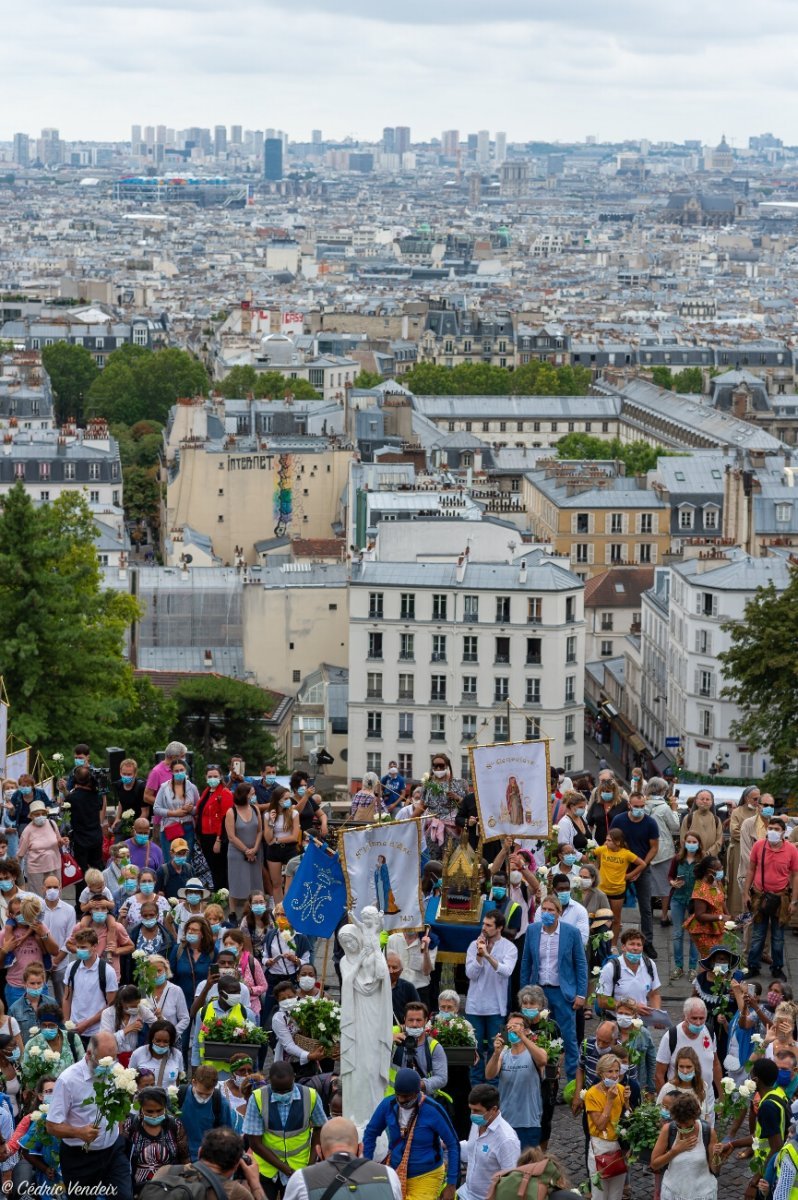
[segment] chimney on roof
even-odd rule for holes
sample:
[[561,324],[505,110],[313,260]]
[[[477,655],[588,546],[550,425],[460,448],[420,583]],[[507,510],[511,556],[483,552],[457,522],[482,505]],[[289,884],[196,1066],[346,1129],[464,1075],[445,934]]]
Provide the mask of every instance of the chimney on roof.
[[464,582],[468,557],[468,548],[467,550],[458,557],[456,567],[456,583],[461,584]]
[[519,572],[519,583],[524,585],[527,581],[527,564],[526,559],[522,559],[520,563]]

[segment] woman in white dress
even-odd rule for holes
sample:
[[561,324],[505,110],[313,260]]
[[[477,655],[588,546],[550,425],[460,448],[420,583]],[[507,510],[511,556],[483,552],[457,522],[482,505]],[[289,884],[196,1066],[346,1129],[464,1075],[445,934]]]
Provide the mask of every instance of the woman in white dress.
[[698,1099],[691,1095],[677,1097],[671,1105],[669,1121],[664,1124],[651,1156],[651,1171],[664,1171],[661,1184],[661,1200],[717,1200],[717,1180],[711,1169],[717,1140],[714,1130],[699,1119],[700,1107]]

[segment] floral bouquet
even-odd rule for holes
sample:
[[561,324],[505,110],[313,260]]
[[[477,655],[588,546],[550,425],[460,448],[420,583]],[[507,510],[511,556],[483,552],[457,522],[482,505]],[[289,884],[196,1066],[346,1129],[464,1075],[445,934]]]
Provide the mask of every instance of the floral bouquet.
[[226,908],[229,897],[229,890],[226,888],[219,888],[213,892],[209,900],[208,904],[214,904],[224,909]]
[[134,983],[144,996],[150,997],[154,995],[156,985],[155,981],[158,973],[158,968],[149,961],[149,957],[143,949],[136,949],[132,953]]
[[425,791],[430,793],[435,796],[442,796],[447,793],[451,785],[445,780],[439,780],[433,777],[430,772],[425,772],[421,778],[421,783]]
[[309,997],[299,1001],[290,1012],[291,1019],[303,1037],[320,1045],[330,1052],[328,1057],[337,1057],[340,1044],[341,1022],[341,1010],[337,1003],[326,997]]
[[136,815],[133,809],[127,809],[122,812],[119,822],[114,831],[116,836],[125,839],[131,835],[134,822]]
[[559,828],[559,824],[553,824],[551,828],[551,833],[544,843],[544,854],[546,862],[552,864],[558,863],[560,858],[558,834]]
[[[97,1110],[97,1116],[93,1122],[94,1128],[100,1128],[103,1122],[110,1128],[116,1126],[128,1116],[137,1092],[137,1074],[135,1068],[125,1067],[109,1056],[99,1059],[98,1067],[103,1069],[101,1073],[95,1072],[92,1094],[81,1102],[85,1106],[94,1105]],[[90,1148],[88,1144],[83,1145],[84,1152],[88,1153]]]
[[607,942],[612,942],[613,936],[611,929],[604,931],[600,930],[589,937],[589,943],[591,948],[595,954],[599,954]]
[[454,1015],[449,1019],[440,1021],[440,1013],[439,1018],[434,1027],[430,1029],[430,1034],[445,1048],[465,1048],[476,1047],[476,1036],[473,1027],[465,1017]]
[[549,1009],[542,1009],[539,1015],[539,1019],[533,1024],[530,1032],[537,1045],[547,1053],[549,1064],[553,1065],[557,1063],[563,1051],[564,1045],[563,1040],[559,1035],[555,1024],[549,1020]]
[[230,1015],[222,1017],[216,1017],[210,1020],[202,1022],[200,1029],[206,1042],[219,1042],[227,1044],[260,1045],[268,1044],[269,1032],[246,1020],[243,1024],[238,1024]]
[[[55,1066],[60,1058],[59,1053],[50,1047],[43,1047],[39,1045],[30,1045],[21,1065],[20,1074],[23,1091],[33,1093],[39,1081],[43,1076],[53,1074]],[[34,1026],[30,1032],[34,1037],[38,1031],[38,1027]]]
[[744,1113],[749,1106],[756,1089],[755,1081],[748,1079],[739,1085],[729,1076],[724,1076],[721,1080],[719,1096],[715,1103],[716,1124],[719,1130],[726,1130],[739,1117]]
[[631,1163],[641,1158],[648,1160],[661,1132],[663,1122],[658,1102],[646,1101],[630,1112],[623,1115],[617,1126],[617,1137],[627,1156],[627,1162]]
[[176,1117],[180,1117],[179,1094],[179,1087],[175,1084],[169,1084],[166,1090],[167,1092],[169,1112]]

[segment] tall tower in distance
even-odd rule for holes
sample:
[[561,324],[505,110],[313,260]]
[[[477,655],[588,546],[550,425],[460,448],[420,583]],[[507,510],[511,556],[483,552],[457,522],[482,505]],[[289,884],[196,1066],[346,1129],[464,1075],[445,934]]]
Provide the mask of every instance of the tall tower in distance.
[[506,159],[506,132],[497,132],[495,135],[495,150],[494,154],[495,162],[499,167]]
[[411,142],[411,131],[410,127],[397,126],[394,131],[395,137],[395,151],[400,157],[405,153],[409,151]]
[[30,139],[28,135],[24,133],[16,133],[13,138],[13,161],[19,166],[24,167],[29,165],[30,161]]
[[382,149],[384,153],[391,154],[396,152],[396,130],[392,127],[384,127],[382,137]]
[[278,181],[283,179],[283,141],[281,137],[266,137],[264,141],[264,178],[268,181]]
[[486,166],[489,162],[490,158],[490,135],[488,130],[480,130],[477,135],[477,150],[476,155],[477,163],[482,167]]
[[442,135],[442,153],[445,158],[456,158],[459,147],[459,130],[445,130]]
[[214,154],[217,158],[222,154],[226,153],[227,147],[227,133],[226,126],[222,125],[217,125],[214,129]]

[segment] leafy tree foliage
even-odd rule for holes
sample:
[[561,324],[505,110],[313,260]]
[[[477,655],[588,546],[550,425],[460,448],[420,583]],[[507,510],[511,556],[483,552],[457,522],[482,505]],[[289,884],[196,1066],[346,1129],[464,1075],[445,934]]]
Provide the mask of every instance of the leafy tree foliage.
[[143,520],[156,529],[160,522],[160,509],[161,487],[158,477],[158,469],[133,466],[125,469],[123,473],[125,514],[128,520],[136,521]]
[[370,389],[375,387],[384,382],[383,377],[377,372],[373,372],[363,369],[354,380],[354,387],[360,389]]
[[557,367],[547,362],[536,360],[520,367],[515,371],[485,363],[464,363],[451,368],[426,362],[416,364],[402,379],[403,384],[416,395],[586,395],[592,379],[588,368],[567,366]]
[[90,388],[87,404],[87,412],[105,417],[112,424],[134,425],[143,420],[165,423],[170,409],[178,399],[208,393],[209,381],[204,366],[188,352],[174,348],[166,348],[154,351],[131,345],[124,345],[110,355],[103,371]]
[[278,750],[273,739],[264,729],[263,717],[274,708],[274,695],[260,688],[231,678],[210,676],[187,680],[176,689],[174,696],[177,706],[177,736],[200,751],[206,763],[238,753],[250,764],[259,766]]
[[768,786],[794,794],[798,791],[798,727],[795,716],[798,711],[798,573],[794,570],[787,588],[779,593],[772,583],[758,591],[746,606],[742,622],[725,622],[724,629],[731,637],[731,647],[719,655],[726,683],[723,694],[738,705],[741,716],[732,729],[732,736],[752,750],[768,753],[773,766],[767,778]]
[[99,376],[99,370],[92,355],[86,347],[61,341],[44,347],[41,352],[43,364],[50,377],[54,394],[55,422],[60,425],[71,416],[80,424],[83,419],[84,401],[90,389]]
[[225,398],[240,398],[252,395],[258,398],[281,398],[290,393],[297,399],[321,399],[320,393],[304,379],[290,379],[276,371],[258,372],[250,365],[234,366],[223,381],[218,385],[218,389]]
[[46,752],[85,738],[100,746],[119,736],[114,716],[118,704],[135,708],[131,671],[122,654],[125,629],[138,614],[138,605],[130,596],[103,590],[94,541],[95,523],[84,497],[73,493],[60,496],[55,502],[35,507],[19,481],[4,498],[0,515],[0,669],[10,701],[10,728],[19,737]]
[[703,390],[703,374],[700,367],[688,367],[674,374],[668,366],[654,366],[652,370],[652,381],[660,387],[682,394],[701,394]]
[[661,447],[651,445],[643,441],[624,445],[618,438],[607,441],[582,433],[572,433],[561,438],[557,444],[557,454],[560,459],[617,460],[624,462],[627,475],[640,475],[654,468],[659,457],[670,453]]

